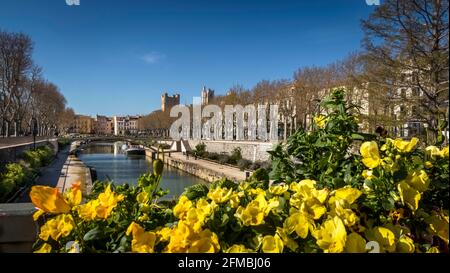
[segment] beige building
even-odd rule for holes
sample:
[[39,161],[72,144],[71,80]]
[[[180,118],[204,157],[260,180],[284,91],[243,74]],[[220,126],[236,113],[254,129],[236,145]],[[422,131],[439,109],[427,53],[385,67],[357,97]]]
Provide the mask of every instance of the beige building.
[[170,111],[170,110],[173,106],[181,104],[180,103],[180,95],[178,94],[172,95],[174,96],[169,96],[168,93],[164,93],[161,97],[161,109],[163,112]]
[[204,105],[208,105],[214,97],[214,90],[210,89],[211,88],[206,88],[206,86],[204,86],[202,91],[201,94],[201,105],[204,106]]
[[111,131],[108,125],[108,117],[99,115],[97,115],[95,119],[94,126],[94,130],[96,134],[101,135],[107,135],[111,134]]
[[84,134],[92,134],[94,131],[94,119],[89,116],[81,115],[76,115],[74,125],[74,129],[75,133]]
[[137,134],[139,130],[139,122],[140,116],[127,116],[123,117],[119,116],[115,116],[111,119],[113,120],[113,125],[114,135],[122,135]]

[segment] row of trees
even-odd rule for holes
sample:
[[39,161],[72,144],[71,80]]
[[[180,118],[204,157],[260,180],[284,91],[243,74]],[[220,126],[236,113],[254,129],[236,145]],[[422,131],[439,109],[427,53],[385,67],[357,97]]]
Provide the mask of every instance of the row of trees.
[[361,50],[351,54],[344,59],[322,67],[310,66],[301,68],[295,72],[292,80],[261,81],[249,90],[239,86],[233,86],[225,96],[215,97],[214,104],[242,104],[272,102],[278,102],[285,124],[294,123],[292,128],[305,127],[312,113],[317,113],[318,103],[332,87],[346,86],[348,100],[360,105],[364,115],[360,115],[361,122],[366,126],[367,131],[374,131],[379,126],[393,129],[391,133],[396,133],[393,128],[401,127],[407,122],[416,122],[425,126],[428,142],[436,142],[448,125],[449,77],[449,43],[448,0],[385,0],[361,25],[365,34]]
[[[253,103],[278,103],[280,113],[283,118],[285,136],[299,127],[306,127],[313,114],[320,111],[318,102],[324,97],[331,88],[346,86],[348,100],[361,106],[360,121],[367,131],[374,132],[379,125],[387,129],[393,134],[400,134],[401,127],[408,122],[415,122],[427,130],[420,129],[426,132],[428,142],[435,142],[448,123],[449,78],[448,15],[449,0],[386,0],[365,20],[360,23],[365,34],[361,50],[350,54],[344,59],[322,67],[311,66],[303,67],[295,71],[292,79],[270,81],[264,80],[249,89],[239,85],[231,87],[225,95],[217,96],[208,103],[220,105],[245,105]],[[171,120],[168,112],[155,112],[143,119],[147,121],[142,123],[143,129],[170,128]]]
[[29,36],[21,33],[12,33],[0,30],[0,136],[7,137],[12,136],[26,135],[31,132],[32,124],[32,120],[36,119],[38,126],[38,133],[41,135],[49,135],[66,130],[70,125],[75,115],[73,110],[66,107],[67,102],[65,98],[61,93],[56,85],[44,79],[42,75],[42,69],[34,63],[32,57],[33,47],[33,43]]

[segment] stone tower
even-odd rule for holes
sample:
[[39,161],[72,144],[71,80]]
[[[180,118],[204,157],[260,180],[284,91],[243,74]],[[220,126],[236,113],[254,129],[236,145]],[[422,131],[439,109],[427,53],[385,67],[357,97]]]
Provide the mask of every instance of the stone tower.
[[167,111],[171,111],[170,110],[173,106],[181,104],[180,103],[180,95],[178,94],[172,95],[174,96],[169,96],[167,92],[161,96],[161,109],[163,112]]

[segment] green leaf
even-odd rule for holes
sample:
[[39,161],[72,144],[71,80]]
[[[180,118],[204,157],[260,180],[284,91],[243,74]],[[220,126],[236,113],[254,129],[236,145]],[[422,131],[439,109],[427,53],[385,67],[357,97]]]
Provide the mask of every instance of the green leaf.
[[98,228],[100,227],[95,227],[89,231],[84,235],[83,240],[88,241],[92,240],[99,239],[102,231]]
[[363,136],[360,134],[356,133],[352,133],[351,136],[352,139],[355,140],[363,140],[361,141],[365,140],[364,136]]

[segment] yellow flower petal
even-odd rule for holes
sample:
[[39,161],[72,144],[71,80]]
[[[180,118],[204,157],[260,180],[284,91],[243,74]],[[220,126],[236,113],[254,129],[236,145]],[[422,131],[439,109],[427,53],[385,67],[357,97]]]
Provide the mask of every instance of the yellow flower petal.
[[33,215],[33,220],[36,221],[44,214],[45,214],[45,211],[38,209]]
[[342,199],[348,202],[348,204],[352,204],[361,196],[362,192],[357,189],[349,187],[344,187],[346,188],[341,188],[335,191],[335,194],[334,194],[337,199]]
[[57,214],[62,213],[66,213],[70,212],[71,208],[70,206],[63,197],[63,196],[58,190],[58,189],[45,186],[33,186],[30,195],[31,200],[34,205],[45,212]]
[[316,244],[325,252],[328,253],[338,253],[343,252],[345,247],[347,236],[346,230],[343,221],[338,217],[336,216],[331,219],[327,220],[322,224],[320,228],[313,232],[313,236],[317,239]]
[[350,253],[366,253],[366,240],[361,236],[357,233],[354,232],[347,236],[345,247],[345,252]]
[[37,250],[33,252],[36,253],[51,253],[52,248],[49,244],[45,243]]
[[261,248],[264,253],[282,253],[283,251],[284,245],[282,239],[277,235],[273,236],[269,235],[265,235],[262,241],[262,248]]
[[415,211],[418,209],[419,203],[421,196],[420,192],[415,189],[414,188],[409,186],[406,182],[402,181],[397,186],[402,203],[407,205],[411,210]]
[[381,158],[379,154],[378,147],[377,143],[374,141],[370,141],[372,142],[365,142],[361,145],[360,149],[360,153],[363,158],[362,160],[363,164],[372,169],[377,167],[381,162]]
[[397,252],[402,253],[414,253],[415,249],[414,241],[409,237],[405,235],[401,235],[397,244]]

